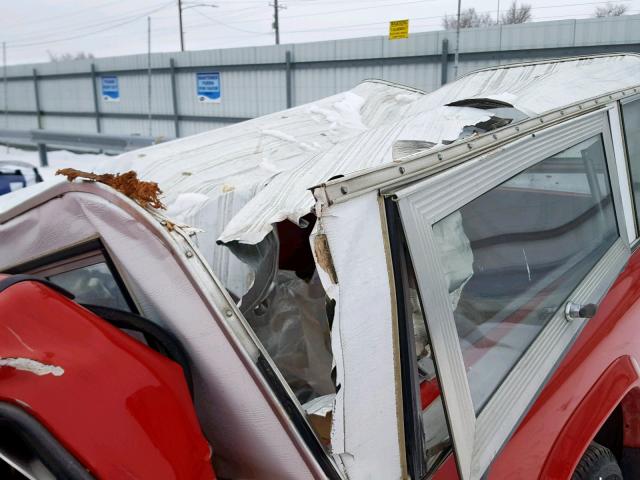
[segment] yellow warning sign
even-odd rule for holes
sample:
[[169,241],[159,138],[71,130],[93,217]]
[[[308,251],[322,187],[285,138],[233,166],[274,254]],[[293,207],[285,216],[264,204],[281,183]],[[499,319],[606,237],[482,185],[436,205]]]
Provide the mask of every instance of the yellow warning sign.
[[400,20],[390,21],[389,30],[389,39],[391,40],[409,38],[409,19],[404,20]]

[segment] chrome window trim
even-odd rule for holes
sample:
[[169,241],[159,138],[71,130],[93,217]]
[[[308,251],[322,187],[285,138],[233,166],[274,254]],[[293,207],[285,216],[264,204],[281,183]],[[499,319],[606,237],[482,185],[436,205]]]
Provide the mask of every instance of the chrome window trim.
[[411,256],[416,272],[438,369],[460,472],[463,480],[476,480],[480,479],[531,404],[552,371],[585,322],[581,321],[567,322],[561,309],[555,314],[476,417],[474,410],[453,314],[451,309],[442,265],[436,249],[432,225],[474,199],[536,163],[596,135],[602,135],[620,233],[620,237],[609,249],[571,295],[573,301],[596,302],[600,300],[630,256],[628,238],[621,206],[622,198],[618,190],[616,161],[614,157],[607,111],[597,111],[535,133],[487,154],[479,156],[439,174],[393,192],[397,200]]
[[52,264],[44,265],[28,272],[29,274],[47,277],[64,273],[74,270],[102,263],[106,263],[106,260],[103,254],[100,250],[93,251],[82,254],[58,261]]
[[621,112],[617,104],[613,104],[608,110],[606,120],[607,126],[602,133],[606,159],[619,231],[621,236],[629,246],[637,237],[630,178],[627,163],[621,124]]
[[[626,176],[626,184],[621,187],[623,199],[626,197],[630,203],[631,221],[635,227],[633,238],[629,237],[630,244],[635,247],[640,239],[640,225],[638,225],[638,215],[640,212],[636,212],[635,200],[633,192],[631,175],[630,170],[630,160],[628,156],[628,148],[624,126],[623,106],[631,103],[640,102],[640,94],[628,98],[622,99],[613,106],[610,111],[610,117],[612,136],[616,153],[616,161],[624,165],[619,166],[619,170]],[[613,113],[615,110],[615,119]]]

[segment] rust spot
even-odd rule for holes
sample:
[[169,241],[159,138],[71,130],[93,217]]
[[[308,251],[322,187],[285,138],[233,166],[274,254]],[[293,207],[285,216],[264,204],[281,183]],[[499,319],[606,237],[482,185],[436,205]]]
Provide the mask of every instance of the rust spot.
[[332,283],[336,284],[338,283],[337,274],[333,262],[331,253],[329,247],[328,240],[325,234],[320,234],[315,237],[314,244],[314,251],[316,259],[319,265],[329,276]]
[[136,172],[130,171],[120,174],[96,174],[82,171],[71,168],[67,168],[57,170],[56,175],[65,175],[70,182],[77,178],[81,178],[94,181],[105,184],[111,187],[140,204],[144,208],[152,207],[158,209],[165,209],[164,204],[159,200],[159,196],[162,192],[157,183],[139,180]]

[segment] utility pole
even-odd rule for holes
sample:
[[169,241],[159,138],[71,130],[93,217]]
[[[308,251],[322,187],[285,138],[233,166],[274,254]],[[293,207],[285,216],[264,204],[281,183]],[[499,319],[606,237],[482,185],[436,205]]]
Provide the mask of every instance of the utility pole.
[[[7,64],[6,53],[6,42],[3,41],[2,45],[3,61],[3,76],[4,96],[4,110],[5,128],[8,128],[9,124],[8,117],[8,94],[7,71],[7,67],[6,62]],[[9,151],[9,143],[6,144],[7,154]]]
[[184,34],[183,30],[182,9],[182,0],[178,0],[179,20],[180,45],[180,51],[184,53]]
[[149,136],[152,136],[152,82],[151,59],[151,18],[149,15],[147,24],[148,48],[147,58],[148,74],[148,124]]
[[454,60],[454,80],[458,79],[459,59],[459,54],[460,32],[461,8],[461,0],[458,0],[457,20],[456,31],[456,42]]
[[278,0],[274,0],[273,7],[274,5],[274,21],[273,26],[275,30],[275,41],[276,45],[279,45],[280,41],[279,30],[279,11]]

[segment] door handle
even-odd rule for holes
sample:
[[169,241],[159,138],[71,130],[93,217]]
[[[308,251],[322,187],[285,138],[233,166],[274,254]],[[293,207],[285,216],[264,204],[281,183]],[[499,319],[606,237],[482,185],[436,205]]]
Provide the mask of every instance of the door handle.
[[594,303],[584,304],[580,304],[569,301],[566,305],[565,310],[565,316],[568,321],[571,321],[578,318],[590,319],[596,314],[598,306]]

